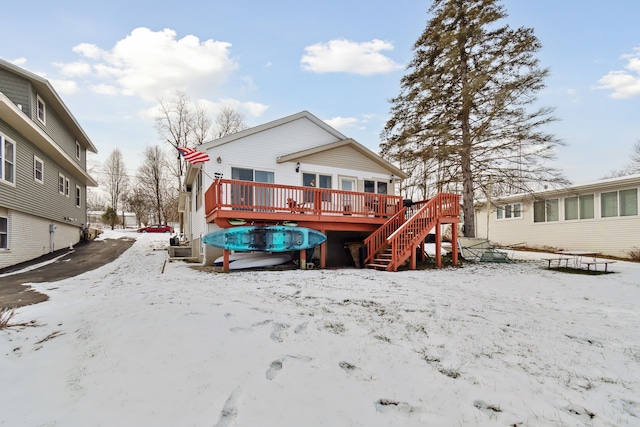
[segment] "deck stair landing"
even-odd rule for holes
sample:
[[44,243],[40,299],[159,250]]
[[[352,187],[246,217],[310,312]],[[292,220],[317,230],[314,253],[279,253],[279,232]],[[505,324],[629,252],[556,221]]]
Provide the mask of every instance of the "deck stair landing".
[[457,227],[460,209],[458,194],[440,193],[432,199],[416,203],[416,209],[414,214],[408,218],[406,208],[401,210],[367,238],[364,243],[367,248],[367,256],[364,261],[366,267],[380,270],[395,271],[406,261],[410,259],[410,268],[415,270],[416,266],[417,249],[423,242],[432,229],[436,229],[436,265],[441,267],[441,225],[447,223],[453,224],[452,231],[452,239],[454,264],[457,264]]

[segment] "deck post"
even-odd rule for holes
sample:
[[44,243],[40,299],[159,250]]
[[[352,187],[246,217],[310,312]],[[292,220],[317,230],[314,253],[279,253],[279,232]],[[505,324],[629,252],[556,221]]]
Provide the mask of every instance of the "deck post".
[[306,250],[304,249],[299,251],[299,263],[300,269],[306,270]]
[[436,225],[435,229],[436,233],[435,240],[436,240],[435,255],[436,267],[441,269],[442,265],[442,250],[441,248],[442,242],[441,223],[439,219],[436,221]]
[[[326,243],[322,243],[320,246],[320,268],[323,269],[326,267]],[[326,231],[323,230],[323,233],[326,234]]]
[[223,252],[223,271],[225,272],[229,272],[229,260],[230,250],[226,249],[224,249]]
[[452,262],[454,266],[457,266],[458,264],[458,222],[453,222],[455,223],[452,223]]

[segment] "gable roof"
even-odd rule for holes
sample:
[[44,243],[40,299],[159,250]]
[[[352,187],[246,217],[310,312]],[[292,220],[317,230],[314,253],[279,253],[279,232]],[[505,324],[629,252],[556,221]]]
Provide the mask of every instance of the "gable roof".
[[202,151],[216,147],[268,130],[293,122],[302,118],[307,119],[331,135],[335,137],[338,141],[304,150],[279,157],[276,159],[277,163],[283,163],[311,155],[345,146],[349,146],[373,161],[391,172],[399,178],[405,179],[410,176],[394,165],[359,143],[352,139],[347,137],[317,117],[307,111],[303,111],[298,113],[254,127],[211,141],[204,143],[197,148]]
[[340,140],[346,139],[347,137],[336,130],[323,121],[318,118],[307,111],[303,111],[298,113],[279,119],[254,127],[201,144],[198,148],[202,151],[229,143],[239,139],[287,124],[302,118],[306,118],[336,138]]
[[47,107],[52,109],[59,113],[60,119],[66,127],[71,130],[76,140],[88,151],[97,153],[97,149],[86,134],[70,111],[64,103],[48,80],[0,58],[0,67],[29,81],[36,91],[44,96],[47,100]]
[[385,168],[389,170],[396,176],[401,179],[406,179],[409,175],[394,165],[351,138],[347,138],[335,142],[304,150],[279,157],[276,159],[277,163],[283,163],[303,158],[303,157],[347,146],[354,149],[366,157]]

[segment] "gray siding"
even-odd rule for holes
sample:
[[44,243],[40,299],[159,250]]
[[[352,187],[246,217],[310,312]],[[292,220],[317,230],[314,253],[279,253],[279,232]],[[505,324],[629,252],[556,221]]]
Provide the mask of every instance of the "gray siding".
[[[54,221],[58,221],[79,226],[85,223],[86,215],[85,203],[86,189],[49,157],[7,125],[4,121],[0,120],[0,133],[16,144],[16,169],[15,186],[6,185],[0,182],[0,205]],[[34,155],[44,161],[44,183],[36,182],[33,176],[33,163]],[[69,181],[69,197],[62,195],[58,192],[58,179],[59,173],[63,173]],[[76,184],[80,186],[82,195],[80,208],[75,206],[75,192]]]
[[[32,104],[32,121],[42,128],[49,137],[56,142],[57,145],[75,161],[84,168],[86,159],[85,150],[81,148],[81,153],[80,160],[77,160],[75,155],[76,143],[76,138],[69,132],[60,119],[60,117],[53,108],[53,102],[40,93],[34,91],[31,98]],[[37,103],[38,95],[45,102],[46,120],[44,126],[37,116]]]
[[29,117],[31,117],[30,111],[31,105],[29,98],[30,92],[30,85],[29,81],[14,74],[7,72],[6,70],[0,69],[0,91],[12,101],[16,104],[20,104],[22,107],[22,111]]

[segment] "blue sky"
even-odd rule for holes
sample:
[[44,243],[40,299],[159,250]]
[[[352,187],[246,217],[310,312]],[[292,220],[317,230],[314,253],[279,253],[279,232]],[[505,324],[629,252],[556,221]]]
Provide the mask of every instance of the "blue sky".
[[[250,127],[306,110],[373,150],[378,152],[379,136],[390,110],[389,99],[399,94],[399,82],[413,54],[412,46],[427,25],[429,1],[406,0],[326,1],[321,2],[237,0],[233,1],[199,0],[139,2],[116,0],[101,2],[62,0],[57,2],[9,3],[2,6],[0,57],[48,78],[99,150],[93,161],[101,163],[116,146],[123,151],[128,168],[136,169],[144,147],[160,143],[153,119],[157,97],[169,96],[178,89],[206,105],[212,119],[221,105],[230,105],[242,113]],[[591,182],[626,164],[634,142],[640,138],[640,33],[637,29],[640,4],[637,0],[507,0],[503,2],[509,16],[505,22],[514,27],[532,27],[544,46],[537,57],[551,72],[546,89],[539,94],[538,105],[554,107],[558,121],[547,128],[568,145],[557,150],[557,166],[575,183]]]

